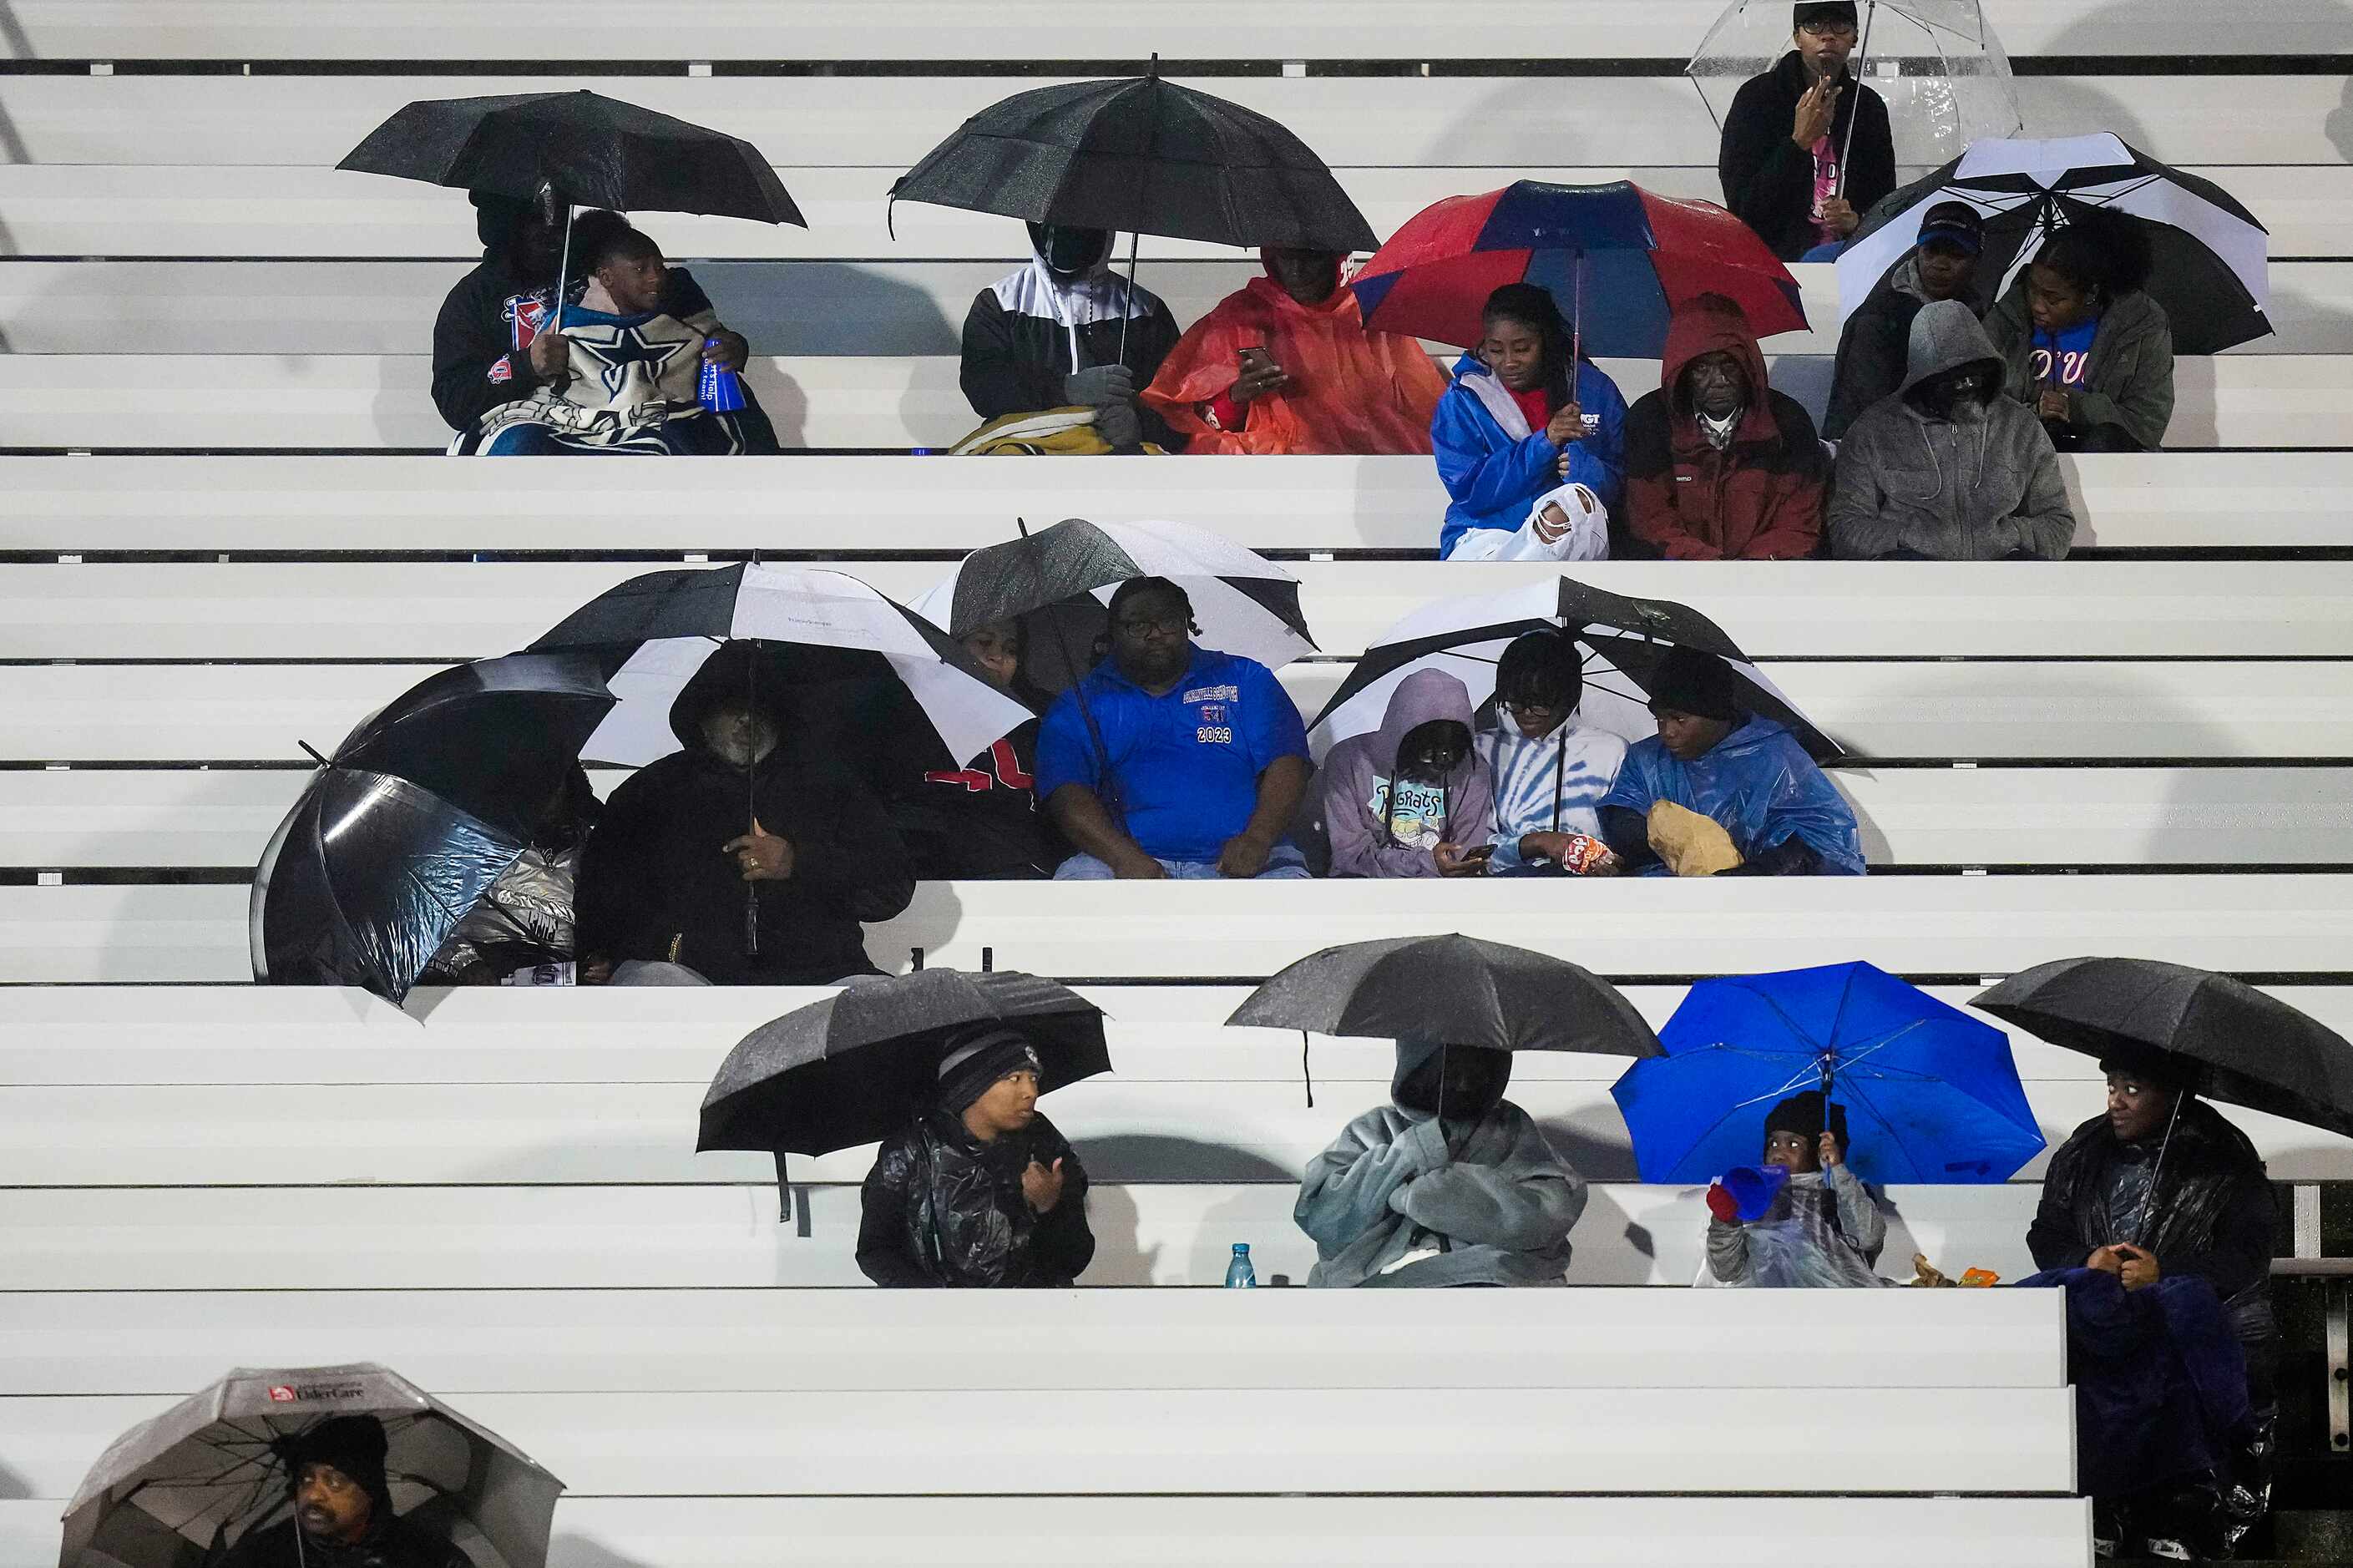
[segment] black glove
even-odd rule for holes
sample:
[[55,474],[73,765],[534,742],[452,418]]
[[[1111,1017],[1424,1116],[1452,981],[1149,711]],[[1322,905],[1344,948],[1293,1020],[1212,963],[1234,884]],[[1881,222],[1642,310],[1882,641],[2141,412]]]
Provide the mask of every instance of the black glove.
[[1134,373],[1125,364],[1110,364],[1075,372],[1066,377],[1063,389],[1066,405],[1094,406],[1131,403],[1136,395]]
[[1126,402],[1114,402],[1099,405],[1094,412],[1094,428],[1105,442],[1114,447],[1130,447],[1139,444],[1143,436],[1140,419],[1134,405]]

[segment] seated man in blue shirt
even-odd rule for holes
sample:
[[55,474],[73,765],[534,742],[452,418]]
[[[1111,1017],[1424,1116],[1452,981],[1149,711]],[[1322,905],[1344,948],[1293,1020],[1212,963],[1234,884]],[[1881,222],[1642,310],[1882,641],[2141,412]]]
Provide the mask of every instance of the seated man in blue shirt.
[[1078,852],[1057,868],[1056,879],[1306,878],[1303,858],[1283,837],[1311,775],[1303,724],[1294,705],[1268,668],[1248,658],[1195,647],[1192,606],[1183,589],[1161,578],[1124,582],[1110,601],[1111,654],[1075,690],[1062,694],[1044,720],[1037,749],[1036,790],[1057,827]]

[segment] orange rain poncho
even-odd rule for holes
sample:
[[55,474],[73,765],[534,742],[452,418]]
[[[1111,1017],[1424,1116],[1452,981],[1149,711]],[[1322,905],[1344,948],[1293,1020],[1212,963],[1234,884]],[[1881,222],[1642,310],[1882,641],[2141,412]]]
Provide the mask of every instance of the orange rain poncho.
[[[1186,331],[1141,396],[1189,441],[1187,454],[1328,455],[1428,454],[1432,412],[1450,383],[1413,338],[1366,330],[1354,291],[1344,284],[1319,305],[1301,305],[1271,278],[1259,277],[1224,300]],[[1247,346],[1263,346],[1292,379],[1290,386],[1248,403],[1243,429],[1212,428],[1197,408],[1224,394],[1240,375],[1239,353]]]

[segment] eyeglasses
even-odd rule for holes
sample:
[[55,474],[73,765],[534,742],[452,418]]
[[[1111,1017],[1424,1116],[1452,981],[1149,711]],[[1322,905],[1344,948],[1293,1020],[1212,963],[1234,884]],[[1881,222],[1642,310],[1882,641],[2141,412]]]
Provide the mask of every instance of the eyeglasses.
[[1567,710],[1556,702],[1517,701],[1504,700],[1500,705],[1517,717],[1552,717]]
[[1840,20],[1814,20],[1800,25],[1798,30],[1807,36],[1820,39],[1841,38],[1852,39],[1857,37],[1857,29],[1853,25]]
[[1182,614],[1172,616],[1153,618],[1123,616],[1115,624],[1119,629],[1132,636],[1141,637],[1155,631],[1172,637],[1185,635],[1190,631],[1190,617]]

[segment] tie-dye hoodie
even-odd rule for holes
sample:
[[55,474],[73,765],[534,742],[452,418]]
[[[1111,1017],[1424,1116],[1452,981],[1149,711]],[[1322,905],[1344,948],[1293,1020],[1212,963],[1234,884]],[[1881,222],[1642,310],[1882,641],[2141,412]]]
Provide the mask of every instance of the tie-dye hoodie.
[[1628,749],[1626,741],[1614,733],[1581,725],[1576,714],[1552,733],[1535,741],[1525,737],[1508,715],[1498,711],[1493,727],[1479,731],[1475,748],[1493,783],[1491,872],[1516,871],[1525,865],[1518,851],[1522,837],[1554,830],[1600,837],[1597,805],[1613,784]]

